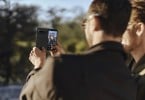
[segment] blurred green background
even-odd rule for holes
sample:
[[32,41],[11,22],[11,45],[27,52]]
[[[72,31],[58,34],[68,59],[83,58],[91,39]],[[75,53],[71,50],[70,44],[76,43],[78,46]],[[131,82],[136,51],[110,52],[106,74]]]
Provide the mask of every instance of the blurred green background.
[[[79,53],[83,51],[87,48],[87,44],[85,40],[84,33],[81,26],[82,20],[85,15],[85,13],[81,7],[80,7],[69,9],[57,7],[51,7],[46,10],[45,15],[45,19],[40,18],[39,15],[41,11],[41,7],[35,6],[28,6],[16,3],[11,4],[9,0],[0,0],[0,85],[22,84],[24,83],[27,75],[33,68],[33,66],[28,59],[29,55],[30,52],[33,46],[35,46],[35,33],[36,27],[40,27],[57,28],[59,32],[59,41],[62,46],[65,50],[66,52],[71,53]],[[68,14],[68,13],[74,15],[73,17],[64,16]]]

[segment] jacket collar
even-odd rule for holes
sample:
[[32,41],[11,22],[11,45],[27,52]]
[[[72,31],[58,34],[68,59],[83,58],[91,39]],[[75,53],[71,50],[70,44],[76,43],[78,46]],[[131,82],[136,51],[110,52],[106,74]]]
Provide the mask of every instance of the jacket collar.
[[136,63],[135,62],[134,60],[135,65],[134,63],[134,66],[131,66],[135,69],[132,70],[134,74],[135,73],[136,74],[143,70],[145,67],[145,55],[138,61],[140,62]]
[[123,54],[123,55],[126,60],[126,53],[124,52],[122,44],[118,42],[112,41],[104,41],[106,42],[102,42],[93,46],[86,51],[85,53],[89,54],[90,53],[95,53],[95,52],[107,50],[108,52],[108,50],[111,51],[117,51]]

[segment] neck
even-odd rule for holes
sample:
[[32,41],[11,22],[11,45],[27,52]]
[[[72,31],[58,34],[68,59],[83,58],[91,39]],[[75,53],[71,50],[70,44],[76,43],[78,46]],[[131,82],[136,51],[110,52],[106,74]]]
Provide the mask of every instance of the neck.
[[145,53],[145,47],[143,46],[138,46],[140,47],[136,48],[132,51],[131,50],[131,55],[132,55],[136,63],[138,62]]
[[102,31],[96,31],[98,32],[94,32],[93,36],[92,45],[95,45],[99,43],[107,41],[111,41],[120,42],[121,41],[121,37],[115,37],[108,35],[107,35]]

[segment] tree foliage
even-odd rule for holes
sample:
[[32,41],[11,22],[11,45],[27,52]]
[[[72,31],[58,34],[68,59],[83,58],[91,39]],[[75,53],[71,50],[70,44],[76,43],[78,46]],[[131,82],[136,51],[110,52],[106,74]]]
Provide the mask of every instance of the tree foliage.
[[[29,72],[33,67],[28,58],[31,50],[35,43],[35,31],[36,27],[41,26],[39,25],[45,24],[44,26],[46,27],[50,26],[59,30],[59,41],[62,45],[64,48],[66,52],[77,53],[81,52],[81,51],[85,50],[86,46],[86,44],[83,32],[81,28],[81,18],[82,20],[84,14],[81,9],[76,9],[80,12],[79,13],[76,17],[72,18],[65,18],[65,16],[68,12],[68,10],[63,8],[59,8],[53,7],[48,9],[47,13],[48,17],[48,20],[40,21],[38,18],[38,12],[39,8],[35,6],[27,6],[16,4],[12,5],[8,5],[10,4],[7,0],[3,0],[4,6],[0,5],[0,25],[1,29],[0,34],[0,85],[17,84],[22,84],[26,78],[26,77]],[[43,22],[48,22],[47,25]],[[71,12],[74,13],[74,10]]]

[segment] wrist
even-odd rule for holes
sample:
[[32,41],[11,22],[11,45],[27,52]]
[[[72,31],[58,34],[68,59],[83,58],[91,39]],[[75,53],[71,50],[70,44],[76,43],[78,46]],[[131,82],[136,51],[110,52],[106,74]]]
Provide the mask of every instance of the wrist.
[[34,69],[38,69],[42,67],[43,66],[34,66]]
[[43,59],[41,59],[40,62],[38,60],[34,65],[34,69],[37,69],[42,68],[45,62],[45,60]]

